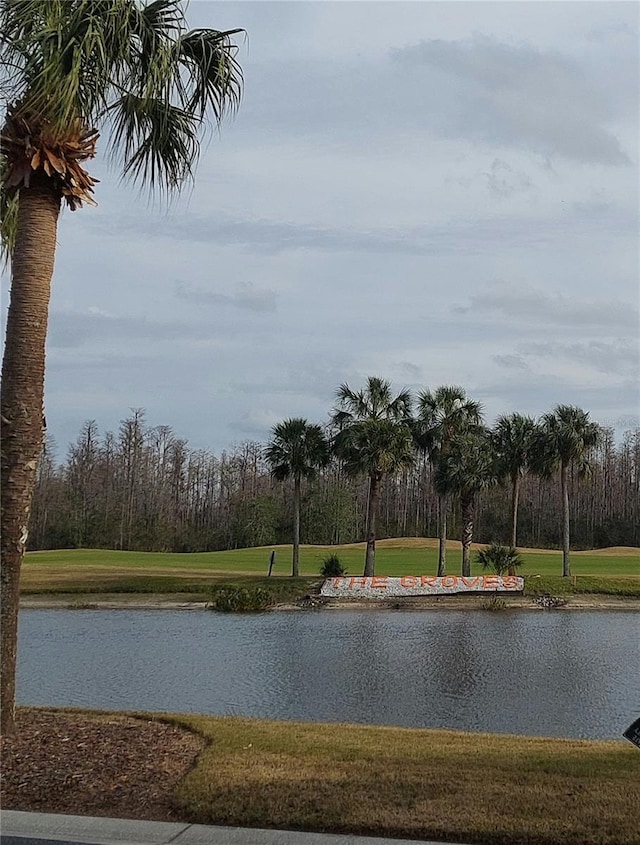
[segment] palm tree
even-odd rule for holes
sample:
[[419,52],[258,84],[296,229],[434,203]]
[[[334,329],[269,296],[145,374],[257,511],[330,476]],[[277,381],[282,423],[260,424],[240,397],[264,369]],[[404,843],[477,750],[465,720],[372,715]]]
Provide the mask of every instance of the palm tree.
[[291,418],[273,427],[271,441],[265,450],[264,455],[271,468],[272,475],[279,482],[293,477],[294,487],[293,510],[293,542],[292,577],[299,577],[300,519],[301,480],[314,478],[317,469],[328,465],[330,454],[329,444],[320,426],[313,424],[302,418]]
[[[482,420],[482,409],[479,403],[467,398],[465,390],[458,386],[441,386],[432,392],[428,390],[418,393],[418,405],[416,417],[413,424],[416,446],[428,455],[431,464],[434,469],[447,455],[452,439],[458,435],[481,424]],[[436,491],[438,498],[439,524],[439,545],[438,576],[443,576],[446,571],[447,512],[450,494],[441,478],[441,485]]]
[[488,431],[479,426],[474,426],[454,435],[449,441],[447,450],[439,455],[436,462],[434,474],[434,482],[437,492],[442,496],[458,495],[460,503],[462,560],[461,576],[470,576],[471,559],[470,555],[473,536],[474,516],[477,494],[495,483],[497,479],[494,456],[491,446]]
[[337,392],[339,408],[333,411],[332,421],[338,430],[334,440],[334,452],[342,460],[345,471],[352,476],[366,474],[369,480],[369,491],[367,507],[366,548],[364,576],[374,576],[375,570],[376,517],[381,484],[385,474],[392,474],[412,466],[415,460],[411,429],[409,424],[412,400],[409,391],[403,390],[394,398],[389,381],[369,376],[365,389],[353,391],[346,383],[341,385]]
[[569,469],[574,468],[580,476],[585,476],[590,472],[589,456],[600,440],[600,427],[589,419],[589,414],[577,406],[557,405],[553,412],[543,415],[540,426],[534,438],[531,456],[531,469],[544,478],[549,478],[560,469],[563,525],[563,577],[571,576],[570,558]]
[[[536,423],[531,417],[515,413],[498,418],[491,434],[491,438],[496,458],[498,472],[501,478],[508,478],[511,483],[511,547],[517,547],[517,524],[520,487],[522,479],[529,468],[530,454],[536,430]],[[515,575],[515,569],[508,574]]]
[[94,202],[92,195],[96,181],[82,165],[95,156],[99,125],[110,135],[112,157],[122,162],[123,175],[148,188],[174,192],[190,179],[199,151],[200,132],[210,117],[217,123],[240,102],[242,75],[230,36],[242,30],[220,31],[201,29],[188,32],[180,0],[156,0],[146,6],[134,0],[4,0],[0,6],[0,79],[6,110],[1,136],[0,199],[4,256],[11,261],[11,290],[2,373],[2,653],[1,732],[5,734],[14,731],[15,670],[18,588],[37,462],[43,441],[43,390],[47,320],[59,214],[63,203],[72,210]]

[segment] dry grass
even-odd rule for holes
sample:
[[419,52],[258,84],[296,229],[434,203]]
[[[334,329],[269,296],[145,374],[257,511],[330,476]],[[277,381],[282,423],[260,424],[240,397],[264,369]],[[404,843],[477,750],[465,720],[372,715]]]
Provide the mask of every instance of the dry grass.
[[634,807],[640,805],[640,753],[621,742],[593,742],[359,726],[285,723],[211,717],[177,717],[179,723],[194,728],[210,740],[196,767],[183,782],[177,797],[187,820],[202,823],[311,830],[460,841],[493,845],[638,845],[640,838]]
[[640,557],[640,548],[617,546],[600,549],[593,551],[588,550],[584,551],[573,552],[572,554],[583,555],[590,555],[597,554],[598,556],[619,557],[634,557],[637,561]]

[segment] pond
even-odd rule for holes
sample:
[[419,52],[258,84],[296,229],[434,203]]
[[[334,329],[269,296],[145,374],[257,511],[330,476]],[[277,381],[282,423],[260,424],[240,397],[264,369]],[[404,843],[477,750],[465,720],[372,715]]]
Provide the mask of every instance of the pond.
[[311,721],[347,722],[585,738],[617,738],[639,714],[638,666],[640,654],[637,614],[632,611],[423,611],[359,610],[281,612],[252,615],[219,614],[205,611],[124,610],[25,610],[20,613],[18,699],[21,704],[200,713]]

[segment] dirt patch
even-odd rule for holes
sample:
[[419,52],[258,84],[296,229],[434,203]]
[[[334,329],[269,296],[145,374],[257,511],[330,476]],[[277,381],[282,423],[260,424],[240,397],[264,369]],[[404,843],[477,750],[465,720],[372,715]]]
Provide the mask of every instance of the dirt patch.
[[205,744],[201,737],[183,729],[153,720],[114,715],[93,715],[25,709],[17,712],[17,735],[2,739],[2,765],[3,771],[0,800],[3,809],[166,821],[175,821],[179,818],[173,797],[177,786],[192,767]]

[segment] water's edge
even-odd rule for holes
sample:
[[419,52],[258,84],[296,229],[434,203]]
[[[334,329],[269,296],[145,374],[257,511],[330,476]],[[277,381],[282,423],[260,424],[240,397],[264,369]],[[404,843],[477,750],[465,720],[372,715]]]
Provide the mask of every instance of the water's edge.
[[[173,595],[162,596],[155,594],[88,594],[46,594],[25,596],[20,599],[20,609],[51,609],[80,610],[100,609],[111,610],[119,609],[140,610],[207,610],[207,602],[200,599],[189,599],[185,596]],[[465,610],[474,611],[486,609],[488,599],[484,596],[445,596],[373,601],[361,600],[330,600],[311,608],[293,604],[278,604],[267,612],[336,610]],[[616,610],[633,611],[640,610],[640,598],[599,594],[566,595],[566,604],[552,610]],[[504,607],[497,610],[548,610],[537,605],[531,596],[508,596],[503,599]]]

